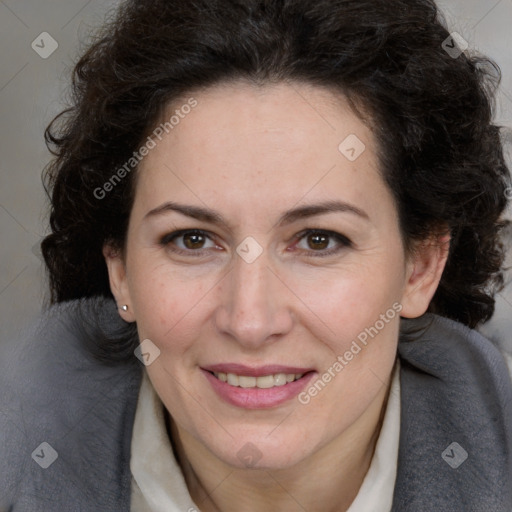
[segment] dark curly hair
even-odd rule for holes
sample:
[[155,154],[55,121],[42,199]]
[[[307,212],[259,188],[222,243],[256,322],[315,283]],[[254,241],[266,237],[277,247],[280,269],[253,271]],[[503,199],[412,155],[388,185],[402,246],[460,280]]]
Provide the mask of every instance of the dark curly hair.
[[453,43],[433,0],[126,0],[97,35],[74,69],[72,106],[58,115],[46,130],[46,142],[55,157],[46,169],[45,184],[51,198],[51,233],[43,240],[42,249],[48,269],[52,303],[93,296],[111,296],[102,247],[107,240],[122,250],[134,194],[136,171],[130,173],[102,199],[95,194],[128,159],[157,124],[164,107],[193,92],[220,83],[242,80],[258,85],[283,81],[325,86],[342,94],[369,123],[379,144],[381,171],[397,203],[403,238],[408,249],[437,229],[448,228],[452,239],[448,262],[429,310],[473,327],[493,316],[495,292],[501,287],[504,250],[499,238],[510,176],[504,160],[499,128],[492,123],[493,100],[500,77],[499,68],[487,58],[446,52]]

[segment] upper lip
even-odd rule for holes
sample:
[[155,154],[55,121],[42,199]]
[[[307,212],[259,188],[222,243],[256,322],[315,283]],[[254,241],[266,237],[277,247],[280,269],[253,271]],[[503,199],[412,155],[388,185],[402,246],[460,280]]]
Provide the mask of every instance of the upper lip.
[[286,374],[304,374],[315,370],[312,368],[278,365],[268,365],[256,367],[252,367],[241,364],[233,363],[223,363],[211,365],[201,367],[207,371],[217,373],[229,373],[237,375],[258,377],[268,375],[273,375],[281,373]]

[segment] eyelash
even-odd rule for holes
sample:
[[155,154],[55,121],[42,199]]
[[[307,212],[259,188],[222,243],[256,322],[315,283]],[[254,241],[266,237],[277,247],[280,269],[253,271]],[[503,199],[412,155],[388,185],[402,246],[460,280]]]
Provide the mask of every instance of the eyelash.
[[[333,231],[317,229],[307,229],[296,235],[294,245],[310,235],[323,235],[335,239],[339,244],[337,247],[326,250],[312,250],[306,251],[306,256],[317,257],[325,257],[330,256],[339,252],[343,249],[353,247],[352,242],[345,236]],[[209,233],[205,231],[197,229],[186,229],[173,232],[166,235],[161,238],[160,245],[169,249],[169,245],[176,239],[187,234],[199,235],[213,241]],[[185,250],[175,247],[169,250],[177,254],[200,257],[210,249],[191,249]]]
[[339,233],[330,230],[314,229],[306,229],[297,235],[296,238],[297,243],[311,235],[323,235],[335,240],[339,244],[335,247],[327,250],[317,250],[319,251],[312,250],[306,251],[308,256],[317,257],[327,257],[338,253],[344,249],[353,247],[352,242],[345,236]]

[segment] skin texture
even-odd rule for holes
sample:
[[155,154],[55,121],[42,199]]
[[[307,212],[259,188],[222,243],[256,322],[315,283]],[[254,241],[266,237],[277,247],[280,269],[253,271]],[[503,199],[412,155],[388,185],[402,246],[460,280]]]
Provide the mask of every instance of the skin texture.
[[[439,282],[446,258],[447,237],[425,241],[410,255],[405,254],[394,200],[378,171],[377,148],[370,130],[353,112],[340,94],[304,84],[279,84],[260,87],[239,83],[221,85],[193,94],[199,105],[146,156],[140,167],[124,253],[104,247],[113,293],[118,303],[129,307],[120,313],[127,322],[136,321],[141,340],[149,338],[162,352],[146,371],[172,419],[172,435],[191,495],[204,511],[318,510],[324,512],[346,510],[357,494],[369,465],[378,436],[396,354],[399,324],[398,315],[386,325],[320,393],[304,406],[295,398],[271,409],[251,410],[229,405],[216,395],[199,367],[228,362],[256,366],[275,364],[314,368],[320,376],[349,348],[353,340],[397,303],[402,305],[401,317],[417,317],[425,312]],[[363,216],[348,211],[324,213],[280,225],[280,216],[290,209],[329,201],[343,201],[365,212]],[[168,201],[215,210],[225,219],[227,225],[214,224],[171,211],[145,216]],[[195,246],[182,237],[161,245],[163,236],[180,229],[202,229],[210,235]],[[352,163],[337,148],[352,133],[365,143],[366,150]],[[264,250],[250,265],[235,250],[247,236],[253,237]],[[348,246],[330,237],[324,245],[301,233],[308,228],[337,232],[352,241]],[[236,453],[250,441],[262,456],[254,468],[246,468]],[[319,256],[333,248],[339,250],[331,255]]]

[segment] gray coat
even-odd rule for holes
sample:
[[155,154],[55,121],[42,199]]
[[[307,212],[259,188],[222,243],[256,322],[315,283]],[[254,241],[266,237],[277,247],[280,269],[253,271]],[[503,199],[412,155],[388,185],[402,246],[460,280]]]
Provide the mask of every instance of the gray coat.
[[[103,299],[90,299],[53,306],[29,333],[9,345],[0,363],[0,511],[26,512],[65,511],[118,512],[130,510],[131,476],[129,467],[131,438],[142,365],[135,357],[125,363],[106,365],[93,358],[88,347],[100,334],[94,330],[115,328],[122,322],[112,301]],[[398,355],[401,361],[401,425],[397,476],[393,505],[393,512],[512,512],[512,385],[503,356],[489,340],[460,324],[429,313],[418,320],[402,320]],[[86,330],[77,321],[78,309],[98,325]],[[100,306],[103,313],[98,320],[92,313],[91,304]]]

